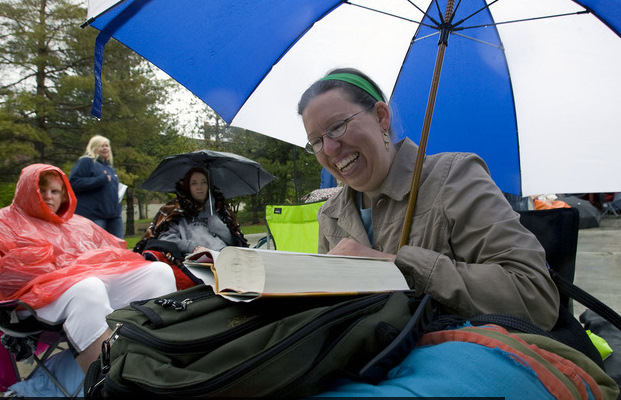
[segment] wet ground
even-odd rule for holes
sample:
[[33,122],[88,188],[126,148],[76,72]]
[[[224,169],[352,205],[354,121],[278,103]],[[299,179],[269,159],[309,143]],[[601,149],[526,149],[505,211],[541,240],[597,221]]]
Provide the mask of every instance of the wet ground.
[[[580,230],[579,234],[575,276],[574,283],[581,288],[601,300],[618,313],[621,313],[621,219],[613,216],[607,216],[601,220],[600,227]],[[574,304],[574,314],[577,316],[584,311],[584,307],[579,304]]]

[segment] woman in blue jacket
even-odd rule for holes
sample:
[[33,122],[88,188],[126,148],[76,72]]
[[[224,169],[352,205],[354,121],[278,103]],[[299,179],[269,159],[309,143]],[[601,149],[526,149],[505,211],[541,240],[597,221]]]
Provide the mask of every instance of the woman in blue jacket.
[[97,134],[91,138],[87,145],[85,155],[80,158],[71,170],[70,183],[78,200],[76,213],[89,219],[110,233],[118,237],[123,238],[122,206],[119,200],[119,179],[113,165],[113,157],[110,142],[107,138]]

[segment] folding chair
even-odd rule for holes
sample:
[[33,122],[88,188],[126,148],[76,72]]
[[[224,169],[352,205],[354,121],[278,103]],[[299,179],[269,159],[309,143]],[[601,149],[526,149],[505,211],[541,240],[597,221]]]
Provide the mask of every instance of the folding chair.
[[602,217],[609,215],[613,215],[617,218],[621,217],[618,210],[621,208],[621,192],[616,192],[609,201],[604,201],[602,204]]
[[276,250],[312,253],[317,253],[318,249],[318,229],[317,214],[319,209],[326,201],[319,201],[321,202],[308,203],[297,205],[266,205],[266,222],[268,229],[268,236],[267,241],[269,250],[269,244],[270,238]]
[[607,321],[613,326],[621,330],[621,316],[604,303],[573,283],[575,272],[576,257],[579,226],[579,211],[574,208],[560,208],[556,209],[529,211],[519,211],[521,223],[535,235],[546,251],[546,259],[550,268],[550,274],[560,292],[561,304],[559,308],[559,319],[551,332],[555,332],[555,338],[581,351],[592,359],[598,359],[601,368],[605,368],[596,348],[592,345],[579,321],[574,318],[572,310],[572,301],[577,301]]
[[[520,215],[520,222],[535,235],[546,251],[546,260],[549,266],[566,280],[570,282],[574,282],[579,225],[579,211],[575,208],[558,208],[556,209],[540,210],[518,211]],[[561,293],[561,302],[564,307],[571,311],[573,307],[568,296]]]
[[[68,389],[58,380],[46,365],[51,356],[63,350],[69,349],[69,343],[61,325],[50,325],[38,319],[35,310],[26,304],[18,300],[8,300],[0,302],[0,330],[2,334],[2,345],[8,350],[11,367],[13,371],[15,383],[30,379],[39,371],[45,374],[58,390],[67,398],[74,398],[82,394],[83,380],[75,389]],[[18,362],[32,359],[36,365],[34,369],[26,376],[22,377],[18,366]]]

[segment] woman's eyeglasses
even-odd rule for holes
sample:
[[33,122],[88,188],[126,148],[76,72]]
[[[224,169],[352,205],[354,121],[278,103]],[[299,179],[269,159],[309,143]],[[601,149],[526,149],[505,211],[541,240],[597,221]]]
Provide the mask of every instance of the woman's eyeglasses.
[[319,152],[323,149],[323,145],[324,137],[326,136],[331,139],[335,139],[342,136],[346,132],[347,128],[347,124],[355,117],[359,114],[368,110],[375,106],[375,104],[373,104],[368,107],[358,112],[343,120],[336,121],[330,125],[324,134],[308,141],[305,147],[306,151],[311,154],[315,154]]

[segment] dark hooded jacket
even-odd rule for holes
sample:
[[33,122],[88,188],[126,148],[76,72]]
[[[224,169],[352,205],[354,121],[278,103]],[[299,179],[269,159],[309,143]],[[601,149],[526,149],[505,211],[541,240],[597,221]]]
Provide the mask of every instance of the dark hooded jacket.
[[79,159],[72,169],[69,180],[76,194],[78,201],[75,213],[93,220],[100,219],[109,219],[121,216],[122,212],[122,206],[119,200],[119,179],[115,170],[110,164],[99,159],[94,160],[90,157],[84,156]]

